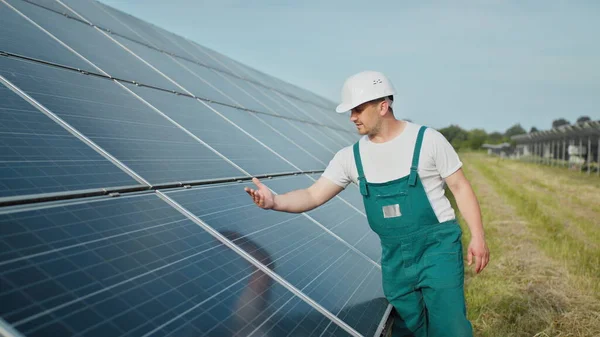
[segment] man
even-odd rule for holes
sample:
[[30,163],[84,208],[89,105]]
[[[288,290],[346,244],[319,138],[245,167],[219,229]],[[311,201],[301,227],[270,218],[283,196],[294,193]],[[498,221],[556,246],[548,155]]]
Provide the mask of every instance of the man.
[[394,89],[392,84],[381,72],[365,71],[352,76],[345,81],[342,91],[342,103],[335,109],[339,113],[351,111],[350,119],[363,137],[355,144],[342,149],[335,155],[320,178],[311,187],[274,196],[270,190],[257,179],[253,179],[258,189],[246,188],[246,191],[260,208],[295,213],[309,211],[323,204],[339,193],[351,182],[356,182],[363,197],[368,223],[381,239],[382,251],[382,274],[384,294],[397,311],[397,317],[393,329],[393,336],[439,336],[472,337],[472,327],[466,316],[464,293],[464,270],[461,239],[462,232],[455,218],[455,213],[444,193],[446,184],[455,197],[459,209],[468,224],[472,236],[468,249],[468,265],[475,256],[475,270],[478,274],[488,264],[489,252],[485,240],[478,201],[462,170],[462,164],[456,152],[441,133],[409,122],[395,119],[392,108]]

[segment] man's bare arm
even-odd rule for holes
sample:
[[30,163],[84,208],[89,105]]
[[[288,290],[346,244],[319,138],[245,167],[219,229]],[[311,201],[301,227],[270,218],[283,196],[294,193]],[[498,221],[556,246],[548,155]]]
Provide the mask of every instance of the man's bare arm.
[[474,192],[469,182],[460,168],[459,170],[445,179],[446,183],[456,199],[457,205],[470,230],[473,237],[484,238],[484,234],[479,204]]
[[476,258],[476,266],[475,271],[478,273],[485,268],[489,260],[489,250],[485,242],[485,238],[481,215],[480,207],[475,194],[469,182],[460,168],[459,170],[445,179],[448,186],[456,199],[457,205],[471,232],[471,241],[468,248],[468,263],[471,264],[473,256]]
[[343,188],[337,185],[322,176],[321,178],[308,188],[291,191],[284,194],[278,195],[273,194],[268,187],[261,183],[258,179],[254,178],[253,181],[258,189],[245,188],[246,192],[252,197],[254,202],[260,207],[266,209],[271,209],[284,212],[295,213],[299,213],[311,210],[325,203],[343,190]]

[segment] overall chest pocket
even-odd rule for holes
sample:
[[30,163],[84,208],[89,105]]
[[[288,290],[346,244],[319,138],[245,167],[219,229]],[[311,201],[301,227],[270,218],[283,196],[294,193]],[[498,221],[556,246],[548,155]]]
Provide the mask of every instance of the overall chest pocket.
[[372,195],[369,205],[369,215],[377,226],[383,228],[397,228],[402,226],[412,218],[412,207],[410,201],[409,194],[406,189],[397,189],[399,190],[385,191],[378,191]]

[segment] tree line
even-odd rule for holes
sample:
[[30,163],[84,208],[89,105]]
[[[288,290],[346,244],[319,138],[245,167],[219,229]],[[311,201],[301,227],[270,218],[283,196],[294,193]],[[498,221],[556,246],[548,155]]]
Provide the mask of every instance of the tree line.
[[[476,150],[481,149],[482,144],[494,144],[509,143],[514,145],[514,143],[511,139],[511,136],[528,133],[520,124],[515,124],[503,132],[494,132],[488,133],[482,129],[478,129],[466,130],[457,125],[453,125],[437,130],[444,135],[456,150],[464,149],[469,149]],[[569,121],[563,118],[559,118],[552,122],[552,129],[563,125],[572,125]],[[588,116],[581,116],[576,120],[575,124],[586,122],[592,119]],[[528,132],[535,132],[539,131],[534,125]]]

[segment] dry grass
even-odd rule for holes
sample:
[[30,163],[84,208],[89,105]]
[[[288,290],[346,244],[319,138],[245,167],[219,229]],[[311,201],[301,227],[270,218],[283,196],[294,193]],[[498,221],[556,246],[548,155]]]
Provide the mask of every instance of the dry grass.
[[[463,154],[464,169],[480,200],[488,244],[491,251],[491,262],[482,274],[475,275],[471,267],[467,267],[466,291],[469,317],[472,321],[477,336],[600,336],[600,309],[598,251],[593,247],[582,249],[586,244],[581,240],[585,235],[572,235],[568,229],[556,232],[557,221],[551,220],[557,215],[551,214],[552,206],[545,204],[548,188],[538,186],[532,189],[523,188],[524,181],[532,180],[556,190],[564,191],[559,184],[536,181],[537,171],[533,165],[495,160],[479,154]],[[556,171],[557,178],[569,180],[570,171],[549,168]],[[469,240],[469,233],[464,221],[460,219],[465,232],[465,251]],[[573,217],[581,211],[573,209],[573,213],[565,212],[561,216]],[[577,182],[585,188],[580,177],[576,176]],[[576,193],[577,189],[563,193]],[[503,165],[511,165],[509,170]],[[592,222],[595,216],[589,215]],[[542,187],[545,191],[535,190]],[[550,197],[551,202],[558,202]]]

